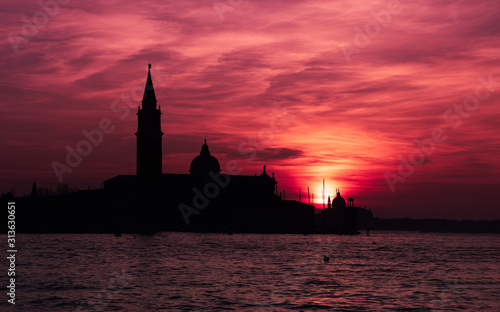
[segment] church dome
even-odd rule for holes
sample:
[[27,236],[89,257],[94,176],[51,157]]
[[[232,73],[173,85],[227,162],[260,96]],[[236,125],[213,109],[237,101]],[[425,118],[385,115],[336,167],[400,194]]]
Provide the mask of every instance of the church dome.
[[217,159],[210,155],[209,149],[205,138],[205,140],[200,153],[197,157],[195,157],[191,163],[190,170],[191,175],[200,177],[207,176],[211,171],[215,174],[220,173],[220,165]]
[[342,209],[346,207],[346,203],[345,199],[341,197],[340,192],[341,191],[337,190],[337,196],[333,199],[332,204],[332,208],[338,209]]

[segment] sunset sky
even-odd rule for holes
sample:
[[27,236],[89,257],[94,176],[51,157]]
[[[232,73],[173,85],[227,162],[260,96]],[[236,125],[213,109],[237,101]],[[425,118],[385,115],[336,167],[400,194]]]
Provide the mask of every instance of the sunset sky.
[[34,180],[41,187],[55,187],[59,181],[52,167],[53,162],[66,163],[67,145],[76,150],[79,142],[86,139],[82,131],[96,129],[103,120],[111,119],[113,131],[103,134],[103,140],[69,173],[62,175],[64,183],[84,189],[101,187],[103,181],[119,174],[135,174],[137,112],[147,76],[147,64],[151,63],[156,96],[162,109],[163,173],[188,173],[191,160],[198,155],[206,135],[212,156],[217,157],[223,170],[230,161],[239,165],[242,174],[260,174],[265,164],[269,174],[275,172],[280,192],[285,188],[287,199],[297,199],[300,188],[304,199],[308,186],[315,195],[317,207],[321,207],[322,179],[326,179],[326,192],[332,195],[338,187],[344,198],[353,197],[356,205],[371,207],[376,216],[385,217],[500,219],[500,2],[496,0],[475,1],[387,0],[373,1],[321,0],[266,1],[262,0],[178,1],[70,1],[40,0],[48,5],[44,10],[37,1],[20,0],[1,3],[0,76],[1,129],[0,182],[4,193],[16,186],[16,196],[29,191]]

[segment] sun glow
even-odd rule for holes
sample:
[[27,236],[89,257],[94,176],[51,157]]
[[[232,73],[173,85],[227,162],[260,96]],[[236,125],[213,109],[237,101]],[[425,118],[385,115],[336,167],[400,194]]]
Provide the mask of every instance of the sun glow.
[[[339,188],[340,183],[336,181],[329,181],[325,180],[325,193],[323,197],[323,186],[322,181],[313,183],[313,187],[310,187],[309,199],[312,205],[318,205],[317,209],[318,208],[323,208],[323,203],[326,209],[328,206],[328,199],[330,196],[330,203],[336,195],[335,190]],[[308,198],[307,189],[306,190],[306,194],[302,193],[302,202],[309,202]]]

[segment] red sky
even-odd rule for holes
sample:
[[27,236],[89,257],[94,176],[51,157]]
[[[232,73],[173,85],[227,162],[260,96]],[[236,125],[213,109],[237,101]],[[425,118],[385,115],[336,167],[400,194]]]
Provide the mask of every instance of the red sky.
[[[67,145],[74,149],[84,137],[81,131],[95,129],[103,119],[109,118],[114,127],[81,163],[63,176],[63,182],[82,188],[98,188],[104,180],[117,174],[135,174],[135,152],[136,110],[144,88],[148,63],[152,63],[155,92],[162,109],[163,151],[163,172],[188,173],[190,162],[198,154],[206,134],[211,153],[218,158],[224,170],[229,161],[237,162],[245,175],[259,173],[265,163],[269,173],[275,172],[280,190],[286,189],[287,199],[297,198],[299,189],[305,193],[308,186],[320,198],[323,177],[330,195],[339,187],[344,198],[353,197],[356,205],[371,206],[376,216],[391,217],[500,219],[500,138],[498,133],[500,116],[500,4],[497,0],[477,1],[386,0],[374,1],[265,1],[261,0],[181,1],[46,1],[51,4],[45,12],[36,1],[21,0],[1,3],[0,74],[1,129],[0,182],[5,193],[15,185],[17,195],[30,190],[32,182],[47,187],[60,183],[51,165],[54,161],[65,163]],[[434,148],[422,154],[415,141],[433,140]],[[409,161],[411,155],[415,164],[410,168],[399,168],[403,158]]]

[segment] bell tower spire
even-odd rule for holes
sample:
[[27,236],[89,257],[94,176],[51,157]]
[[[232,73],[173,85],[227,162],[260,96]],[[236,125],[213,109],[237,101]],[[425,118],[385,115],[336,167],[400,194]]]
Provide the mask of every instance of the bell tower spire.
[[142,102],[143,109],[156,109],[156,106],[157,102],[155,94],[152,80],[151,75],[151,64],[148,64],[148,74],[144,92]]
[[150,181],[160,177],[162,173],[162,144],[161,117],[161,111],[159,107],[157,109],[157,102],[153,86],[151,75],[151,64],[148,64],[148,74],[142,101],[142,108],[138,107],[138,129],[136,133],[137,141],[137,176],[142,181]]

